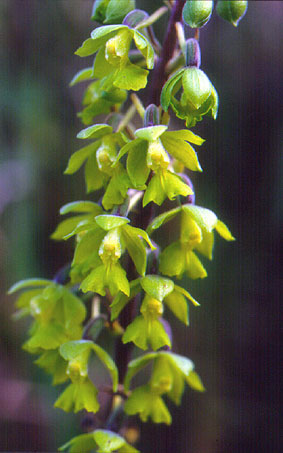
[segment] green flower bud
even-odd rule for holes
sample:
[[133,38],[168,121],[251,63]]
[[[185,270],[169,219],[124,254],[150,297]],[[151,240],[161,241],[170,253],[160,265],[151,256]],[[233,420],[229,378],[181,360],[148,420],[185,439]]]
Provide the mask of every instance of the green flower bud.
[[209,97],[211,93],[211,82],[203,71],[195,67],[189,67],[185,72],[182,79],[184,92],[184,96],[183,96],[185,103],[193,109],[199,109],[205,102]]
[[213,0],[188,0],[185,4],[183,11],[183,18],[184,22],[192,28],[200,28],[204,26],[209,20],[211,16],[213,7]]
[[155,171],[159,170],[160,169],[167,169],[168,165],[169,165],[170,161],[169,157],[162,144],[159,138],[158,139],[150,141],[149,143],[147,155],[147,166],[151,169]]
[[186,66],[190,67],[194,66],[198,68],[200,67],[201,59],[201,53],[198,41],[195,38],[191,38],[186,41],[185,53],[186,65]]
[[91,20],[106,24],[117,24],[121,23],[124,18],[129,12],[135,8],[135,0],[95,0],[92,11]]
[[159,125],[159,112],[158,108],[155,104],[151,104],[146,108],[144,116],[144,127],[149,127]]
[[224,0],[226,1],[219,1],[218,0],[216,9],[219,16],[223,19],[231,23],[236,27],[241,19],[243,18],[247,10],[248,2],[249,1],[228,0]]

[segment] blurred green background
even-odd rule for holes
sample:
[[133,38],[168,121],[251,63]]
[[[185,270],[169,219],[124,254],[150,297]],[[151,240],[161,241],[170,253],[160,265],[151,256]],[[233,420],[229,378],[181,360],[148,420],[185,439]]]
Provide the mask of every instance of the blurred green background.
[[[221,96],[218,121],[204,120],[193,129],[207,140],[198,154],[204,170],[202,175],[193,175],[197,203],[213,210],[229,225],[238,242],[231,244],[216,240],[214,261],[207,264],[208,278],[202,281],[186,281],[187,287],[201,303],[201,309],[190,310],[191,326],[187,329],[175,322],[175,351],[188,356],[194,361],[207,389],[203,395],[186,389],[181,408],[172,407],[173,423],[171,427],[142,425],[140,447],[144,453],[159,452],[166,453],[279,452],[279,379],[278,374],[279,352],[279,185],[282,168],[279,149],[282,132],[280,95],[282,66],[282,49],[280,45],[283,4],[278,1],[251,1],[246,15],[237,29],[219,19],[214,10],[211,22],[200,32],[202,66]],[[11,321],[14,299],[5,295],[7,288],[18,279],[34,276],[51,278],[57,270],[69,260],[72,254],[71,244],[54,243],[48,238],[59,220],[58,209],[66,202],[86,198],[82,175],[62,176],[68,157],[80,146],[75,135],[82,127],[76,115],[80,108],[83,87],[68,88],[68,84],[75,72],[87,65],[87,61],[72,54],[95,26],[90,20],[92,0],[0,0],[1,54],[0,79],[0,221],[0,312],[1,318],[0,349],[0,451],[53,451],[72,436],[81,432],[80,417],[66,414],[52,406],[59,391],[51,387],[49,378],[32,364],[32,358],[21,349],[28,323]],[[136,4],[149,12],[161,5],[161,1],[139,0]],[[165,17],[156,29],[157,36],[162,39]],[[168,223],[167,234],[173,234]]]

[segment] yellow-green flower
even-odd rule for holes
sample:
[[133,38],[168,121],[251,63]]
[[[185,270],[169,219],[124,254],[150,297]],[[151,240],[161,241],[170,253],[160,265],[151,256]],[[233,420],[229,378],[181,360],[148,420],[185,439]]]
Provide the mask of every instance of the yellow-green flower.
[[[127,171],[131,181],[135,188],[142,190],[146,189],[143,201],[144,206],[153,200],[157,205],[161,205],[167,196],[171,201],[178,195],[186,196],[193,193],[192,189],[184,182],[181,177],[174,173],[169,154],[180,162],[187,168],[194,171],[202,171],[195,150],[188,142],[200,145],[203,143],[203,139],[187,130],[173,131],[168,131],[167,126],[159,125],[141,128],[135,131],[136,139],[122,147],[118,155],[117,160],[127,153]],[[146,187],[146,184],[151,170],[154,174]]]
[[132,40],[145,59],[147,68],[152,70],[154,63],[154,52],[152,47],[148,40],[139,31],[124,25],[107,25],[95,29],[91,34],[91,38],[87,39],[75,53],[82,57],[91,55],[97,52],[94,64],[93,73],[94,78],[103,79],[101,87],[108,91],[112,86],[123,89],[136,91],[146,86],[147,80],[148,70],[142,68],[137,65],[131,63],[128,56]]
[[215,214],[211,210],[198,206],[187,204],[180,207],[162,214],[154,220],[148,229],[150,233],[180,213],[181,215],[181,228],[180,239],[174,242],[164,249],[160,256],[160,264],[159,268],[162,273],[169,276],[176,276],[180,279],[185,272],[192,279],[207,277],[206,271],[195,252],[196,251],[210,259],[212,259],[213,246],[214,242],[214,229],[226,240],[231,242],[234,238],[225,224],[219,220]]

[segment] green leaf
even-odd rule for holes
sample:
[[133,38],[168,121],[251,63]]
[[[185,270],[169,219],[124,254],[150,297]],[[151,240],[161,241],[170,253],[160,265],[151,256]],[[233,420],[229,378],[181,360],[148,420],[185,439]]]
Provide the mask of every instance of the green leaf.
[[171,136],[166,135],[161,138],[163,145],[168,152],[176,159],[183,163],[185,167],[193,171],[202,171],[197,155],[194,149],[190,144],[183,140],[181,140],[174,138],[169,137]]
[[72,79],[69,85],[71,87],[81,82],[92,79],[93,78],[92,75],[93,68],[91,67],[83,69],[79,71],[78,71]]
[[141,285],[143,289],[147,294],[161,302],[162,302],[165,297],[171,293],[174,289],[174,282],[171,280],[155,275],[147,275],[141,279]]
[[157,229],[161,226],[169,221],[173,218],[181,211],[181,207],[178,207],[172,210],[168,211],[167,211],[156,217],[150,224],[147,229],[148,234],[152,234],[153,231]]
[[174,290],[170,294],[165,297],[164,302],[179,320],[181,320],[184,324],[188,325],[189,324],[188,313],[188,308],[186,300],[184,296],[180,293]]
[[136,65],[128,63],[124,68],[119,70],[115,73],[115,77],[113,82],[114,86],[122,89],[138,91],[139,90],[146,87],[147,82],[147,78],[149,71],[141,68]]
[[227,226],[221,221],[219,220],[217,220],[217,222],[215,226],[216,231],[226,240],[228,241],[232,241],[235,240]]
[[175,291],[176,291],[182,294],[188,299],[196,306],[200,306],[200,304],[192,297],[190,293],[183,288],[175,284],[174,287]]
[[201,228],[209,232],[210,232],[215,228],[217,221],[217,217],[211,210],[201,207],[195,205],[187,204],[182,206],[182,209],[186,212],[191,215],[191,216]]
[[147,39],[138,31],[134,29],[134,34],[133,36],[136,46],[140,51],[142,53],[146,60],[147,68],[151,70],[154,66],[154,51],[151,45]]
[[97,150],[99,146],[99,142],[95,142],[97,143],[92,143],[73,153],[69,160],[68,165],[64,173],[64,174],[68,174],[70,175],[75,173],[84,163],[89,157],[92,154]]
[[181,129],[183,130],[171,131],[166,131],[162,139],[166,137],[167,138],[173,139],[184,140],[197,145],[201,145],[203,144],[205,140],[200,137],[192,132],[192,131],[185,129]]
[[142,421],[146,422],[150,417],[154,423],[162,423],[171,424],[172,419],[170,414],[166,406],[161,397],[153,393],[148,385],[144,385],[135,389],[125,403],[125,412],[129,415],[139,414]]
[[9,289],[8,294],[11,294],[19,290],[31,287],[43,287],[50,284],[51,282],[50,280],[33,278],[35,279],[30,279],[22,280],[16,283]]
[[168,126],[160,125],[155,125],[157,126],[153,126],[141,128],[136,130],[135,132],[135,136],[140,139],[148,141],[152,141],[156,140],[167,130]]
[[106,215],[100,215],[95,217],[95,220],[98,225],[106,231],[108,231],[114,228],[116,228],[126,224],[129,223],[129,219],[125,217],[118,216],[105,214]]
[[137,358],[128,363],[128,368],[127,373],[125,377],[124,383],[124,387],[125,391],[129,391],[132,378],[151,361],[155,359],[158,355],[160,353],[156,352],[152,352]]
[[176,85],[181,79],[185,70],[185,68],[178,70],[176,73],[171,76],[163,87],[160,100],[162,108],[166,111],[168,110],[171,101],[171,97],[173,93],[173,91]]
[[200,377],[195,371],[191,371],[187,377],[186,376],[186,381],[189,386],[195,390],[198,391],[202,392],[205,391],[205,387],[204,387]]
[[80,131],[77,135],[77,138],[82,139],[91,139],[89,138],[95,139],[93,138],[98,139],[104,136],[104,135],[111,134],[112,130],[112,127],[106,124],[96,124]]
[[95,216],[98,215],[103,212],[103,209],[98,204],[91,201],[74,201],[76,202],[71,202],[66,204],[60,208],[60,214],[63,215],[70,213],[87,213],[91,214]]
[[131,147],[128,154],[127,163],[127,171],[130,178],[135,188],[143,190],[145,188],[145,184],[149,176],[150,170],[147,166],[147,153],[148,143],[144,140],[142,140],[138,149],[135,147]]
[[66,412],[74,412],[76,413],[84,409],[90,412],[96,413],[99,408],[99,404],[97,398],[97,390],[89,379],[85,378],[86,379],[82,379],[75,383],[71,383],[64,391],[55,402],[54,407],[60,408]]

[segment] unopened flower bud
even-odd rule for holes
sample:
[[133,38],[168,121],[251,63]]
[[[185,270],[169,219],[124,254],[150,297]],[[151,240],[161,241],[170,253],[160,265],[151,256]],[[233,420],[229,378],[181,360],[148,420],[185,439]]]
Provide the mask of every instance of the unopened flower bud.
[[106,24],[117,24],[121,23],[123,19],[131,10],[135,8],[135,0],[129,0],[121,5],[117,8],[117,0],[95,0],[93,6],[91,20]]
[[155,104],[151,104],[146,108],[144,116],[144,127],[149,127],[157,125],[159,125],[159,112],[158,108]]
[[184,22],[192,28],[200,28],[204,26],[209,20],[211,16],[213,7],[213,0],[188,0],[185,4],[183,11],[183,16]]
[[185,54],[186,62],[186,66],[191,67],[195,67],[199,68],[201,63],[201,53],[198,41],[193,38],[191,38],[186,41]]
[[126,16],[123,21],[123,25],[126,25],[131,28],[135,28],[137,25],[145,20],[149,17],[148,13],[142,10],[138,9],[134,9],[133,11],[129,12]]
[[235,26],[236,27],[241,19],[243,18],[247,10],[248,2],[249,1],[227,0],[224,1],[218,0],[216,9],[219,16],[223,19],[229,22]]

